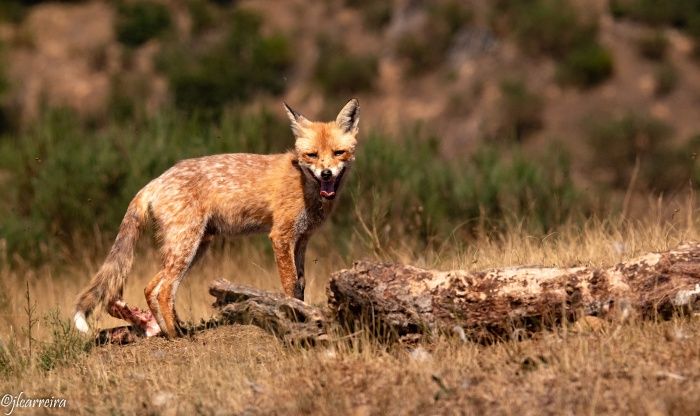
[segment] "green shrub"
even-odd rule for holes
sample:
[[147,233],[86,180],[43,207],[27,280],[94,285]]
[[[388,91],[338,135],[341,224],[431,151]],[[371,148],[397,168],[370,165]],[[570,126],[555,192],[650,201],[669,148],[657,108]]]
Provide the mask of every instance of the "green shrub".
[[686,186],[692,175],[692,161],[686,149],[673,145],[670,141],[673,131],[668,124],[653,118],[630,114],[624,116],[599,120],[592,122],[587,143],[591,151],[591,167],[603,176],[613,187],[624,190],[629,186],[638,159],[639,166],[637,176],[638,187],[656,191],[667,191]]
[[[38,4],[51,2],[56,0],[2,0],[0,3],[0,21],[7,21],[16,24],[21,22],[26,15],[30,7]],[[64,3],[78,3],[88,1],[86,0],[59,0]]]
[[10,88],[10,84],[4,69],[7,68],[5,46],[1,41],[0,43],[0,133],[10,130],[13,126],[11,118],[9,114],[10,113],[9,104],[7,103],[6,96]]
[[[447,161],[440,155],[439,140],[416,132],[405,134],[403,140],[398,142],[380,134],[371,134],[365,137],[359,149],[355,170],[348,184],[359,212],[374,212],[379,206],[378,228],[399,238],[407,233],[429,242],[434,238],[442,239],[459,229],[461,234],[475,232],[483,220],[498,228],[510,220],[518,220],[528,227],[539,230],[547,229],[586,209],[585,201],[571,181],[568,156],[560,149],[553,148],[535,157],[528,157],[517,149],[510,151],[500,147],[483,146],[470,156],[464,156]],[[355,207],[342,205],[332,220],[338,227],[353,227],[358,223],[352,211]]]
[[419,75],[435,67],[443,62],[455,35],[465,25],[472,20],[472,12],[457,1],[444,2],[432,3],[428,8],[428,17],[424,27],[417,32],[409,32],[399,38],[396,45],[396,52],[398,56],[406,60],[409,74],[414,75]]
[[391,19],[392,9],[392,3],[390,2],[370,0],[345,0],[345,5],[357,9],[363,14],[364,22],[368,28],[375,30],[381,29],[389,23]]
[[700,17],[700,2],[693,0],[612,0],[610,3],[610,9],[614,17],[619,18],[627,18],[656,26],[667,25],[682,29],[694,31],[699,28],[698,25]]
[[563,57],[557,69],[557,76],[559,81],[564,84],[571,84],[576,86],[585,88],[592,87],[604,81],[613,74],[613,59],[610,53],[603,47],[595,43],[591,43],[576,48],[572,50]]
[[518,0],[516,1],[501,1],[497,4],[496,11],[505,20],[504,24],[512,31],[520,47],[527,52],[535,54],[543,54],[558,58],[565,56],[573,49],[595,41],[598,29],[594,21],[586,21],[579,16],[576,10],[568,1],[556,0],[538,0],[534,1]]
[[292,63],[291,49],[286,39],[280,35],[263,36],[260,32],[261,18],[255,14],[237,8],[233,13],[228,24],[230,29],[223,40],[194,51],[190,44],[178,45],[173,49],[166,51],[160,59],[160,67],[167,75],[174,95],[176,106],[189,111],[199,111],[205,113],[219,113],[225,105],[249,99],[254,93],[265,92],[275,94],[281,93],[285,87],[285,75]]
[[22,1],[16,0],[7,0],[0,2],[0,20],[5,21],[12,23],[20,23],[23,19],[26,14],[27,10],[25,5]]
[[116,26],[117,37],[120,42],[131,47],[136,47],[141,45],[147,41],[160,35],[170,28],[171,24],[171,18],[168,9],[162,4],[146,0],[143,1],[120,3],[118,9],[118,16]]
[[204,31],[211,28],[214,25],[215,21],[214,13],[216,13],[211,7],[207,0],[189,0],[187,3],[189,13],[192,20],[192,32],[195,34],[200,34]]
[[613,73],[613,60],[611,54],[597,42],[598,27],[594,20],[581,17],[577,11],[568,1],[558,0],[538,0],[532,1],[522,0],[510,1],[502,0],[497,3],[495,9],[496,13],[495,24],[500,31],[511,31],[521,49],[531,54],[550,56],[558,62],[557,72],[559,81],[564,84],[570,84],[582,87],[592,87],[608,78]]
[[655,95],[659,97],[664,97],[670,94],[676,89],[678,82],[678,73],[675,67],[670,64],[660,64],[655,70],[654,74],[655,82]]
[[502,105],[500,106],[502,113],[501,125],[498,134],[500,138],[512,139],[518,141],[522,141],[530,134],[540,129],[542,125],[542,116],[543,102],[541,97],[528,90],[525,84],[521,81],[507,80],[501,83]]
[[319,56],[315,68],[315,79],[326,95],[341,95],[345,96],[359,92],[372,90],[377,76],[378,65],[377,58],[371,55],[354,55],[349,53],[343,45],[326,37],[320,37],[318,43]]
[[671,26],[683,31],[695,39],[695,53],[697,56],[700,49],[700,2],[693,0],[614,0],[610,2],[610,9],[613,15],[617,18],[626,18],[659,27],[664,26]]
[[45,322],[51,331],[52,339],[42,345],[38,358],[38,362],[39,366],[42,370],[49,371],[59,366],[68,365],[73,363],[85,353],[91,349],[92,343],[91,341],[80,335],[69,320],[63,320],[57,310],[53,310],[46,315]]
[[679,153],[686,159],[689,159],[689,164],[692,165],[692,174],[691,183],[694,188],[698,188],[700,185],[700,134],[694,134],[681,149]]
[[641,56],[647,59],[657,61],[663,60],[666,56],[669,42],[663,32],[659,31],[656,31],[652,33],[641,37],[640,38],[637,43],[638,50]]

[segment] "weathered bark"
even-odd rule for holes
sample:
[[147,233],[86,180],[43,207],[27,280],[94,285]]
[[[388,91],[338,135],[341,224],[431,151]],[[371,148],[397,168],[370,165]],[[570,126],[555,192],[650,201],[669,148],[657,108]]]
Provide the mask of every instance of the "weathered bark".
[[352,329],[361,321],[377,330],[385,330],[400,336],[427,331],[455,331],[476,338],[509,334],[514,328],[537,329],[565,318],[574,319],[587,315],[597,316],[614,314],[623,318],[632,313],[645,317],[668,316],[675,311],[700,310],[700,245],[694,242],[663,253],[653,253],[604,269],[580,267],[562,268],[519,267],[470,272],[460,270],[443,272],[387,263],[356,262],[351,269],[336,272],[331,278],[328,288],[329,306],[336,321]]
[[287,297],[282,294],[268,292],[232,283],[224,279],[220,279],[210,285],[209,293],[217,299],[213,306],[219,310],[223,319],[228,323],[250,324],[258,326],[291,343],[316,342],[325,338],[328,321],[323,311],[319,308],[294,298]]

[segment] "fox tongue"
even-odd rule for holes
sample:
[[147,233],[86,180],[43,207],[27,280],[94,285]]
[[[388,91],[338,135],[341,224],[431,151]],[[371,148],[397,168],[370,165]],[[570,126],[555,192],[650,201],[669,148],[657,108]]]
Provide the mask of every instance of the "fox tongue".
[[320,184],[320,195],[327,198],[336,196],[335,195],[335,185],[334,187],[335,181],[333,180],[322,180]]

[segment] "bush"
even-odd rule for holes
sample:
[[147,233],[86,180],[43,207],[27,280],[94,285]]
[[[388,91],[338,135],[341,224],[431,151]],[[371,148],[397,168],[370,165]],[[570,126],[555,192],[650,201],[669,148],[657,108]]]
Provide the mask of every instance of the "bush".
[[381,29],[390,22],[392,13],[392,3],[388,2],[371,0],[345,0],[345,4],[346,6],[358,9],[363,14],[364,22],[368,28],[375,30]]
[[595,43],[591,43],[574,49],[565,55],[559,65],[557,71],[558,80],[564,84],[571,84],[576,86],[585,88],[592,87],[604,81],[612,75],[613,71],[613,60],[611,55],[606,49]]
[[20,23],[23,19],[26,14],[26,7],[21,1],[15,0],[6,0],[1,2],[0,3],[0,20],[5,21],[12,23]]
[[10,88],[10,84],[5,72],[5,68],[7,67],[5,53],[5,45],[0,41],[0,133],[11,130],[13,124],[9,115],[9,107],[6,99],[6,95]]
[[498,1],[495,9],[498,14],[495,24],[503,30],[511,30],[520,48],[531,54],[550,56],[558,62],[558,78],[561,83],[575,85],[581,87],[592,87],[608,78],[613,73],[613,59],[609,52],[597,43],[598,28],[595,21],[581,18],[574,7],[568,1],[554,0],[544,0],[528,1],[524,0],[510,1]]
[[190,0],[187,4],[188,9],[192,22],[192,32],[197,35],[212,27],[215,21],[214,14],[215,13],[211,8],[207,0]]
[[174,95],[176,107],[190,111],[199,111],[205,113],[219,113],[225,105],[249,99],[254,93],[265,92],[275,94],[281,93],[285,87],[285,74],[292,64],[291,50],[286,38],[279,35],[263,36],[260,32],[261,20],[258,15],[236,8],[230,19],[230,30],[222,41],[212,44],[200,51],[193,51],[191,45],[180,45],[163,53],[160,60],[160,67],[167,75]]
[[443,2],[431,4],[428,9],[428,17],[425,26],[417,33],[407,33],[397,40],[396,51],[399,57],[403,58],[407,61],[409,75],[419,75],[435,67],[443,62],[455,35],[466,24],[472,19],[471,11],[458,2],[454,1]]
[[[353,174],[348,185],[355,195],[360,212],[371,212],[381,206],[378,230],[390,229],[396,239],[407,233],[430,242],[432,238],[443,239],[459,228],[462,234],[476,232],[483,220],[496,229],[510,220],[518,221],[528,227],[538,230],[547,229],[569,218],[577,212],[585,210],[585,201],[571,181],[568,156],[557,147],[535,157],[528,157],[519,150],[509,151],[502,147],[483,146],[470,156],[459,157],[449,161],[441,158],[437,139],[426,137],[415,131],[397,143],[380,134],[373,134],[363,140]],[[357,222],[349,208],[344,206],[333,216],[333,222],[350,228]]]
[[676,68],[670,64],[660,64],[656,69],[654,73],[655,83],[655,95],[658,97],[664,97],[670,94],[676,89],[678,82],[678,74]]
[[647,59],[657,61],[663,60],[666,56],[669,42],[663,32],[659,31],[656,31],[651,34],[643,36],[638,40],[637,45],[638,50],[641,56]]
[[667,25],[693,32],[700,28],[698,25],[700,22],[700,2],[696,1],[682,0],[612,0],[610,3],[610,10],[614,17],[619,18],[626,18],[657,26]]
[[343,45],[326,37],[321,37],[318,41],[319,56],[315,69],[316,82],[321,86],[326,95],[345,95],[372,90],[377,77],[378,63],[376,57],[369,55],[363,55],[359,56],[348,53]]
[[667,191],[686,186],[692,175],[692,161],[686,149],[669,144],[673,132],[670,126],[654,118],[629,114],[622,117],[603,119],[592,123],[587,143],[591,150],[592,159],[591,164],[593,168],[604,175],[604,180],[616,188],[623,190],[629,186],[638,159],[639,167],[637,181],[639,187],[654,191]]
[[516,1],[502,1],[497,4],[496,11],[505,20],[504,24],[512,31],[519,45],[524,51],[534,54],[542,54],[558,58],[565,56],[573,49],[595,41],[598,29],[594,21],[585,21],[580,18],[575,10],[568,1],[552,0],[539,0],[533,1],[520,0]]
[[50,328],[52,337],[51,341],[45,343],[41,349],[38,358],[39,366],[42,370],[49,371],[59,366],[68,365],[75,362],[79,357],[90,350],[92,345],[92,340],[88,340],[79,334],[75,329],[70,321],[61,319],[59,312],[53,309],[45,318],[46,324]]
[[498,134],[500,138],[512,139],[518,141],[522,141],[530,134],[540,129],[542,125],[541,115],[543,107],[543,102],[541,97],[529,91],[524,83],[520,81],[507,80],[501,83],[502,103],[501,107],[502,111],[502,116],[501,125]]
[[171,19],[168,9],[162,4],[150,1],[140,1],[136,2],[121,3],[118,8],[118,15],[116,31],[118,40],[125,45],[132,47],[136,47],[141,45],[147,41],[160,35],[170,28],[171,24]]

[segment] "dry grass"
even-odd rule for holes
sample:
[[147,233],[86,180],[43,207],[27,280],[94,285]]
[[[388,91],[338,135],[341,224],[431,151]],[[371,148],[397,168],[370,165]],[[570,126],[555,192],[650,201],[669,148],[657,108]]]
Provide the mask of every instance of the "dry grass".
[[[8,369],[0,382],[0,393],[19,393],[32,397],[49,396],[66,398],[71,413],[156,414],[436,414],[647,413],[690,414],[700,409],[700,319],[680,318],[667,322],[606,323],[594,330],[584,326],[569,326],[555,329],[525,341],[508,340],[487,346],[441,338],[415,346],[381,345],[361,334],[343,337],[327,346],[312,348],[287,347],[256,327],[238,326],[222,327],[179,340],[149,339],[130,346],[93,348],[90,352],[73,354],[49,372],[36,363],[42,349],[60,342],[49,337],[56,324],[40,320],[32,332],[36,339],[32,358],[28,362],[25,287],[27,281],[38,317],[55,308],[68,312],[75,294],[99,265],[91,255],[71,266],[0,270],[0,342],[15,349],[9,359],[23,358],[26,362]],[[427,251],[404,244],[384,244],[371,250],[363,248],[360,234],[354,251],[343,256],[328,247],[329,228],[312,245],[307,262],[311,278],[307,293],[313,303],[323,303],[325,282],[331,271],[349,265],[351,259],[364,257],[398,260],[429,267],[478,269],[518,264],[558,265],[608,265],[650,250],[662,250],[699,237],[692,211],[680,206],[678,211],[667,217],[650,212],[645,220],[620,222],[590,221],[582,226],[568,225],[549,235],[532,236],[516,225],[502,235],[481,237],[467,245],[454,240]],[[279,286],[270,254],[259,245],[238,243],[209,254],[181,288],[178,306],[181,315],[194,320],[211,315],[206,287],[211,278],[224,277],[270,290]],[[148,249],[141,253],[127,289],[126,300],[144,306],[142,288],[155,271],[154,250]],[[103,319],[96,324],[102,327],[120,324],[116,321]],[[64,336],[71,343],[73,333]]]

